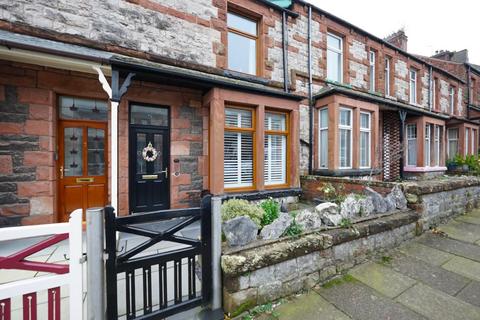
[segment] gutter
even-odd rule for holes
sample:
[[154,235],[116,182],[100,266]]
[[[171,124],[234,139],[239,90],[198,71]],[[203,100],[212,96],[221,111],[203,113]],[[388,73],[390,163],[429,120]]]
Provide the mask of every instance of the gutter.
[[299,14],[295,12],[288,9],[282,7],[274,3],[267,0],[255,0],[265,5],[275,9],[295,18],[299,17]]

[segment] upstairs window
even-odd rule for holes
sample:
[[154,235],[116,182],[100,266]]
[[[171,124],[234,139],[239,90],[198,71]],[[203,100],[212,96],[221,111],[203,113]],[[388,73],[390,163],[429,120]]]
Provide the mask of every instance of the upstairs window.
[[374,51],[370,51],[369,54],[369,77],[370,91],[373,92],[375,91],[375,80],[376,82],[375,76],[375,72],[376,72],[375,68],[376,60],[376,56]]
[[254,139],[253,110],[228,107],[225,110],[224,152],[224,184],[225,188],[244,188],[253,186],[253,163],[254,151],[253,153]]
[[409,124],[406,126],[407,136],[407,166],[416,166],[417,164],[417,128],[415,124]]
[[343,39],[339,37],[329,33],[327,35],[327,79],[333,81],[339,82],[339,83],[343,82]]
[[248,18],[244,17],[232,12],[228,12],[227,15],[228,37],[228,68],[232,70],[244,73],[256,75],[257,73],[257,53],[258,31],[257,22]]
[[324,108],[319,110],[319,168],[328,168],[328,121],[329,123],[328,114],[328,108]]
[[273,185],[284,184],[288,181],[286,180],[287,170],[287,137],[288,133],[287,126],[287,114],[281,113],[266,112],[265,117],[264,130],[265,128],[264,155],[264,177],[265,185]]
[[410,72],[410,103],[412,104],[416,104],[417,102],[417,73],[415,70],[411,69]]
[[389,96],[391,95],[390,88],[390,71],[391,67],[390,66],[391,58],[387,57],[386,59],[385,57],[385,67],[384,71],[385,89],[385,96]]
[[345,108],[341,108],[339,111],[340,115],[339,116],[339,160],[340,169],[350,169],[352,166],[352,115],[353,113],[351,109]]
[[454,114],[455,109],[454,105],[455,99],[455,89],[454,87],[450,87],[449,96],[449,110],[452,115]]

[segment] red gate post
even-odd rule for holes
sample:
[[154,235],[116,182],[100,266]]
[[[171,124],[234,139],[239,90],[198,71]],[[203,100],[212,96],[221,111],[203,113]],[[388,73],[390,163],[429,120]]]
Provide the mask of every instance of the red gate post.
[[10,299],[2,299],[4,300],[0,300],[0,320],[10,320],[11,318],[11,303]]

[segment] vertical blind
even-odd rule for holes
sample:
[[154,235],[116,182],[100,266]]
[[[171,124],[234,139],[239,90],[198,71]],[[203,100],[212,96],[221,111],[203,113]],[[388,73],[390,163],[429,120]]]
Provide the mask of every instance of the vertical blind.
[[264,153],[264,177],[265,185],[269,185],[282,184],[286,183],[286,160],[287,154],[286,141],[287,139],[286,135],[287,131],[286,128],[286,114],[271,113],[267,112],[265,115],[265,122],[264,126],[265,130]]
[[[244,109],[225,108],[225,125],[226,129],[224,135],[224,186],[228,188],[249,187],[253,185],[253,122],[252,111]],[[240,129],[250,129],[251,131],[238,130]]]

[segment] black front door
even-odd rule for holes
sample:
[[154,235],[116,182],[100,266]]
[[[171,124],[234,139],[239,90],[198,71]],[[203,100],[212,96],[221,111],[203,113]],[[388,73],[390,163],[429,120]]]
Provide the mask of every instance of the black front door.
[[[157,107],[138,105],[131,105],[130,130],[129,162],[130,172],[130,186],[129,190],[130,208],[131,213],[169,209],[169,149],[168,109]],[[151,121],[152,117],[159,116],[166,116],[167,120],[159,122]]]

